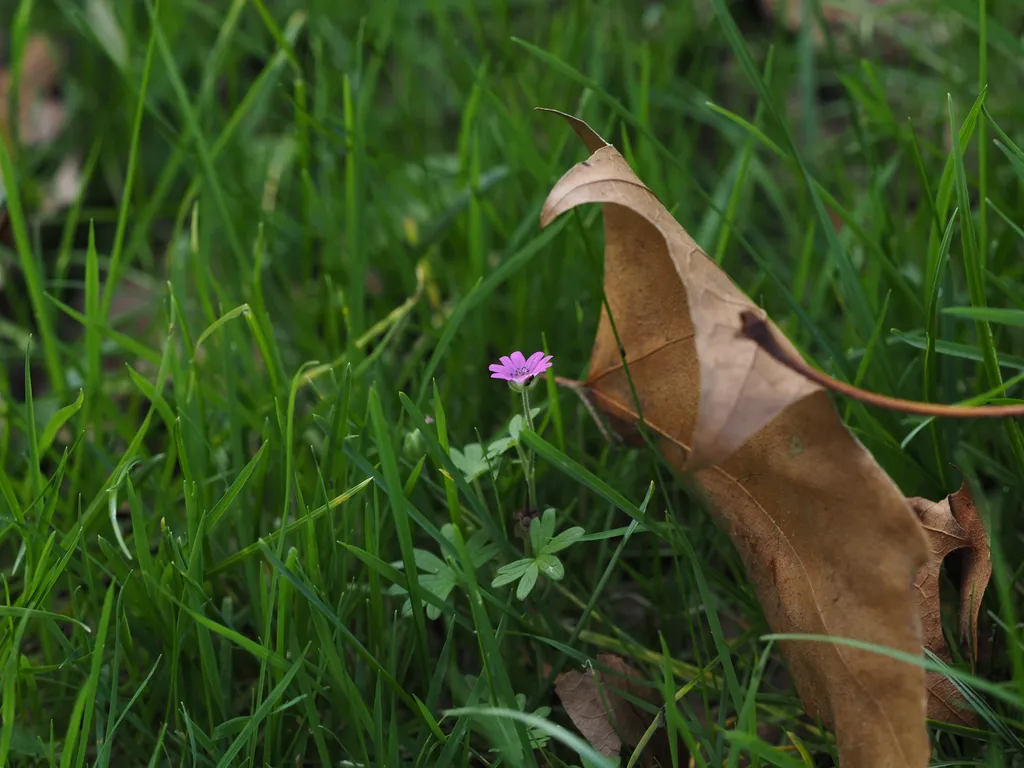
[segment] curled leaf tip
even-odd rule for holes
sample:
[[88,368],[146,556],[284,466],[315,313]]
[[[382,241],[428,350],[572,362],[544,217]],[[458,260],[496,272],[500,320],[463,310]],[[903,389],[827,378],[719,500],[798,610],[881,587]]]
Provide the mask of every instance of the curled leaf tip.
[[589,151],[593,153],[602,148],[610,145],[605,140],[584,121],[576,117],[564,112],[550,108],[542,107],[535,107],[536,111],[546,112],[560,116],[567,121],[574,131],[584,143]]

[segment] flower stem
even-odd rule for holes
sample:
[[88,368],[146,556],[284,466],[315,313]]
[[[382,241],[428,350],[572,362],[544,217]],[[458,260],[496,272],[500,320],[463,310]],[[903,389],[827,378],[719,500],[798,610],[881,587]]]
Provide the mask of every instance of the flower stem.
[[524,412],[524,417],[528,426],[531,431],[535,431],[532,415],[530,407],[528,390],[524,388],[521,392],[522,403]]
[[[523,463],[525,476],[527,481],[529,504],[532,512],[538,512],[535,484],[533,458],[529,450],[521,448],[517,439],[517,448],[519,448],[521,459]],[[528,391],[524,388],[521,391],[521,396],[526,427],[532,431],[535,431],[532,417],[530,407]]]
[[531,469],[529,453],[521,446],[517,440],[515,444],[516,450],[519,456],[521,464],[523,467],[527,483],[528,495],[528,502],[530,511],[536,511],[536,501]]

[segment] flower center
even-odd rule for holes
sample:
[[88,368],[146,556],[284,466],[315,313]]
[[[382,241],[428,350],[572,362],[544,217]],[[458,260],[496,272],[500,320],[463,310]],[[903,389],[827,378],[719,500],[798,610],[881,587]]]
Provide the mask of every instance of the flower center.
[[530,375],[530,369],[524,366],[516,368],[513,372],[513,376],[518,379],[525,378]]

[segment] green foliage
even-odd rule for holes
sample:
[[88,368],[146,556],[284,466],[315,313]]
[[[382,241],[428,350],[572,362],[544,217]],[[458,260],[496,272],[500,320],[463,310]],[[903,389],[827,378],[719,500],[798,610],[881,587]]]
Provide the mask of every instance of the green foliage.
[[554,554],[576,543],[586,533],[582,527],[576,526],[554,535],[557,513],[553,508],[547,508],[540,517],[535,517],[531,520],[529,530],[529,539],[533,556],[520,559],[499,568],[491,586],[495,588],[518,582],[516,597],[521,601],[527,598],[536,585],[540,574],[553,581],[561,581],[565,575],[565,569],[562,561]]
[[[419,579],[420,586],[437,597],[439,601],[445,602],[459,582],[459,574],[454,566],[429,551],[417,548],[414,552],[417,568],[427,574]],[[474,569],[479,569],[491,561],[497,553],[497,546],[487,543],[486,533],[480,530],[466,541],[466,549]],[[442,609],[437,605],[426,606],[426,615],[429,620],[436,620],[442,615]],[[445,524],[441,529],[441,534],[451,543],[454,538],[452,524]],[[402,616],[407,617],[412,615],[411,599],[406,599],[401,608]],[[409,593],[401,585],[396,584],[389,590],[389,594],[400,595]],[[401,562],[394,562],[391,566],[401,568]]]

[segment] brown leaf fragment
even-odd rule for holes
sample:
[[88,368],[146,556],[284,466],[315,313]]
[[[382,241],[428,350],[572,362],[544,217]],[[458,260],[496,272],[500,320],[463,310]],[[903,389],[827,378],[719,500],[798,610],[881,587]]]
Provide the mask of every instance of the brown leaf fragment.
[[[801,29],[806,11],[802,0],[761,0],[761,5],[766,16],[779,21],[792,32],[797,32]],[[825,22],[835,29],[839,22],[846,19],[848,15],[826,3],[822,3],[822,15]],[[813,40],[816,45],[821,44],[823,36],[816,20],[812,14],[811,19]]]
[[928,670],[926,674],[926,684],[928,695],[927,717],[931,720],[969,727],[977,727],[979,720],[977,713],[970,709],[966,701],[952,681],[942,674]]
[[[918,613],[921,618],[923,646],[947,663],[953,660],[943,633],[940,596],[940,570],[945,557],[952,552],[970,546],[967,534],[952,515],[948,499],[941,502],[933,502],[916,496],[908,500],[918,517],[929,543],[929,561],[918,570],[914,582],[918,606]],[[928,694],[927,715],[930,719],[957,724],[972,725],[971,715],[962,708],[966,703],[951,681],[940,673],[927,670],[925,677]]]
[[632,677],[639,677],[639,673],[619,657],[608,654],[598,655],[598,661],[613,670],[613,674],[603,673],[591,667],[583,671],[574,670],[559,675],[555,681],[555,690],[567,713],[580,732],[597,751],[608,757],[618,756],[624,743],[631,745],[637,744],[645,731],[647,724],[630,702],[617,693],[614,688],[624,688],[623,682]]
[[[555,690],[571,720],[580,732],[597,751],[608,757],[619,756],[624,746],[634,747],[638,745],[653,719],[650,713],[634,705],[626,695],[656,706],[660,703],[652,688],[642,685],[640,673],[620,657],[612,654],[598,654],[597,661],[602,670],[591,667],[583,671],[575,670],[561,674],[555,679]],[[668,744],[664,728],[660,726],[653,740],[646,745],[640,766],[667,766]]]
[[57,170],[48,185],[40,207],[41,213],[45,216],[53,215],[70,206],[78,199],[83,184],[81,164],[79,158],[73,155],[68,155],[61,162]]
[[992,574],[991,554],[989,540],[984,524],[979,515],[969,486],[964,481],[959,490],[947,498],[953,516],[965,532],[970,541],[970,548],[962,553],[962,573],[960,589],[959,636],[961,643],[967,644],[967,650],[973,666],[977,660],[978,646],[978,624],[982,600]]
[[[67,109],[63,101],[51,92],[60,83],[61,63],[52,42],[44,35],[34,33],[26,40],[22,56],[18,92],[18,113],[16,121],[9,114],[13,84],[13,72],[0,66],[0,138],[13,156],[20,147],[48,146],[56,140],[67,122]],[[49,216],[67,207],[76,199],[81,185],[80,161],[72,156],[64,159],[44,194],[41,209],[44,216]],[[0,212],[0,241],[8,242],[6,214]],[[13,125],[15,121],[19,146],[14,146]]]
[[[60,73],[60,64],[52,44],[45,36],[36,34],[30,36],[26,42],[21,65],[19,88],[18,134],[23,145],[28,146],[52,143],[63,127],[66,115],[65,107],[59,100],[52,97],[49,92],[57,83]],[[0,136],[10,145],[11,136],[10,127],[11,119],[8,113],[12,77],[9,70],[0,68]]]
[[[927,560],[926,540],[913,512],[898,488],[842,423],[825,390],[784,366],[740,332],[740,312],[749,311],[764,319],[780,345],[798,357],[791,343],[703,252],[635,174],[615,148],[606,143],[564,175],[550,193],[541,214],[542,226],[579,204],[602,203],[605,229],[604,287],[609,309],[602,310],[585,388],[596,406],[617,421],[635,425],[642,418],[670,463],[691,481],[736,545],[773,631],[851,638],[913,654],[921,654],[922,640],[912,584],[914,575]],[[925,768],[930,753],[925,722],[926,697],[923,669],[879,654],[821,642],[791,642],[780,645],[807,712],[835,730],[843,768]],[[621,353],[607,314],[610,308],[624,349]],[[622,356],[628,364],[637,399],[624,372]]]
[[[959,490],[938,503],[916,497],[908,500],[918,516],[930,545],[930,556],[927,564],[919,570],[914,582],[917,592],[918,610],[922,623],[924,647],[946,662],[952,662],[952,655],[943,634],[940,589],[940,569],[945,558],[956,551],[962,563],[958,622],[960,641],[965,644],[973,664],[976,659],[978,620],[981,601],[991,575],[990,547],[983,523],[978,515],[969,486],[964,481]],[[928,672],[925,677],[928,693],[928,717],[934,720],[969,726],[977,724],[977,714],[967,708],[967,703],[951,681],[940,673]]]
[[[836,42],[845,43],[844,37],[857,36],[862,46],[874,43],[875,55],[886,61],[897,59],[905,46],[908,30],[913,30],[913,38],[936,46],[947,43],[953,31],[953,21],[949,14],[937,13],[933,10],[914,9],[898,0],[869,0],[851,4],[842,0],[822,0],[820,4],[821,18],[832,35],[847,33]],[[825,45],[826,38],[819,21],[813,4],[804,0],[761,0],[761,5],[766,16],[779,22],[791,32],[799,33],[805,20],[810,23],[811,38],[816,48]]]
[[952,552],[972,545],[965,531],[952,515],[949,500],[934,502],[916,497],[908,500],[917,515],[929,543],[929,561],[919,569],[914,581],[922,624],[922,637],[924,646],[947,661],[951,658],[943,635],[939,600],[940,590],[940,569],[945,557]]

